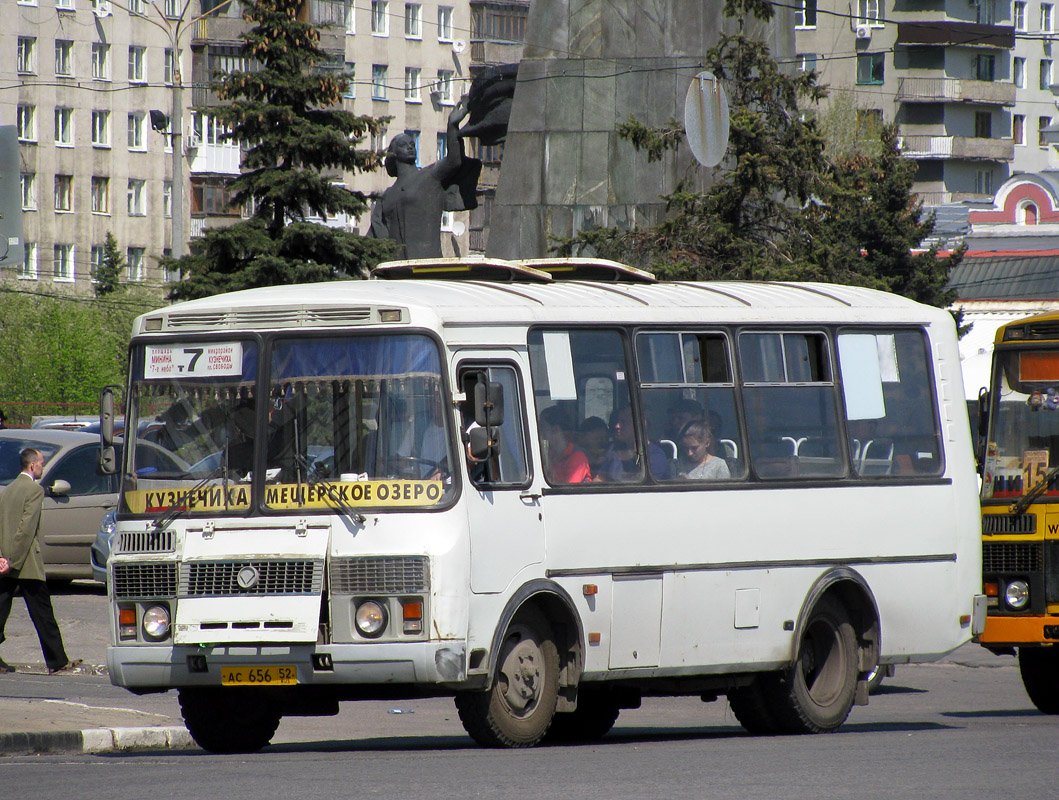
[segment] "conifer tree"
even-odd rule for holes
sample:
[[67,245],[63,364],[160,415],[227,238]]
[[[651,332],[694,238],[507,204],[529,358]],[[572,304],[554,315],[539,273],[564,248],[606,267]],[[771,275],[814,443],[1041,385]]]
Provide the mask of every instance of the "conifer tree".
[[105,235],[102,260],[97,269],[94,279],[94,290],[97,297],[103,297],[112,293],[120,288],[120,277],[124,264],[124,259],[120,252],[115,238],[109,230]]
[[171,299],[189,299],[242,288],[362,276],[366,270],[395,251],[392,241],[363,238],[354,233],[307,221],[307,217],[359,216],[368,210],[365,194],[334,185],[334,175],[374,170],[381,161],[375,153],[357,147],[366,137],[381,133],[387,120],[355,115],[338,107],[351,75],[314,70],[328,59],[319,45],[319,31],[297,17],[303,0],[256,0],[245,5],[244,18],[254,25],[242,35],[246,69],[223,76],[217,87],[218,97],[229,104],[207,109],[209,113],[230,128],[225,138],[239,142],[244,152],[241,174],[229,184],[233,207],[253,207],[253,217],[228,227],[209,229],[190,255],[167,264],[182,271],[186,278],[170,287]]

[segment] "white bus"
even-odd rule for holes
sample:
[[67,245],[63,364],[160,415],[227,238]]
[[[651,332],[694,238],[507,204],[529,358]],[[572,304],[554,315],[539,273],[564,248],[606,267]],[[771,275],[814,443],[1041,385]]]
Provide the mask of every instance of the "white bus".
[[[257,289],[178,304],[141,316],[135,324],[125,407],[126,429],[143,431],[114,466],[109,430],[115,395],[103,392],[104,463],[123,475],[113,552],[108,565],[113,630],[107,661],[113,682],[140,694],[177,688],[185,722],[198,744],[211,751],[252,751],[268,744],[282,716],[335,714],[341,700],[452,695],[467,732],[482,745],[512,747],[601,736],[646,695],[726,696],[737,718],[752,733],[832,732],[867,695],[866,676],[878,665],[934,660],[965,642],[984,625],[977,488],[953,320],[947,312],[876,291],[824,284],[667,283],[613,262],[576,260],[395,262],[377,267],[372,280]],[[165,473],[150,456],[161,444],[184,470]]]

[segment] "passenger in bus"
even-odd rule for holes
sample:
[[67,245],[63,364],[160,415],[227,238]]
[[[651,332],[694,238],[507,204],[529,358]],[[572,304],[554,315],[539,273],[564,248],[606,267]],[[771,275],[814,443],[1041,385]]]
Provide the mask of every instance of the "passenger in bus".
[[725,460],[713,454],[714,440],[712,432],[707,424],[701,421],[692,421],[686,424],[680,435],[679,441],[682,460],[681,476],[687,479],[702,480],[726,480],[730,478],[730,472]]
[[[604,482],[628,482],[638,480],[642,474],[641,455],[637,445],[631,407],[626,406],[613,412],[611,416],[612,442],[605,461],[597,479]],[[653,477],[657,479],[665,479],[671,476],[670,462],[662,448],[653,442],[647,442],[648,463]]]
[[594,480],[606,462],[610,443],[610,429],[604,420],[596,416],[592,416],[585,419],[580,425],[578,430],[577,445],[586,455]]
[[705,410],[700,402],[687,398],[679,398],[667,408],[667,419],[666,438],[678,443],[680,435],[686,425],[692,421],[705,421]]
[[566,414],[556,405],[542,411],[539,418],[540,435],[544,451],[545,470],[550,483],[579,483],[591,481],[591,472],[588,459],[584,452],[575,448],[572,438],[572,427]]

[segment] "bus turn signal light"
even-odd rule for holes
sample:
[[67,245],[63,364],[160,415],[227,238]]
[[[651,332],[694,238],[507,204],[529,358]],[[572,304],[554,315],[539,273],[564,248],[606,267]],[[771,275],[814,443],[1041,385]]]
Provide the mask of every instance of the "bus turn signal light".
[[415,634],[422,633],[423,629],[422,612],[422,602],[418,601],[402,601],[403,617],[403,631],[407,634]]
[[119,638],[124,639],[135,638],[137,629],[136,612],[135,607],[127,606],[121,606],[119,609]]
[[583,593],[585,597],[595,595],[598,593],[598,586],[594,584],[583,584]]
[[998,597],[999,593],[999,586],[997,582],[984,582],[984,594],[989,597]]

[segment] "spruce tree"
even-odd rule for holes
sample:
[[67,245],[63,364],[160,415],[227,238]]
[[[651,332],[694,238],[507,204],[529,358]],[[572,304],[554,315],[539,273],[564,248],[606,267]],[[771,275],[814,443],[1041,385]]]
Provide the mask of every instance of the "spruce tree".
[[94,289],[96,297],[102,297],[111,294],[120,288],[120,276],[125,263],[117,244],[116,240],[112,233],[108,231],[105,236],[102,260],[97,269],[94,279]]
[[167,264],[182,271],[186,279],[169,287],[171,299],[189,299],[242,288],[363,276],[372,265],[396,252],[392,241],[363,238],[350,232],[306,221],[307,216],[361,215],[367,211],[366,195],[333,184],[335,174],[375,170],[381,161],[375,153],[356,147],[368,136],[381,133],[387,120],[351,114],[338,107],[351,75],[313,70],[328,59],[319,45],[319,30],[297,18],[303,0],[256,0],[245,5],[244,19],[254,25],[242,35],[247,70],[225,74],[216,87],[218,96],[229,104],[203,109],[230,128],[224,138],[239,142],[243,149],[242,173],[229,184],[233,207],[252,206],[253,217],[228,227],[208,229],[202,240],[193,244],[191,254]]

